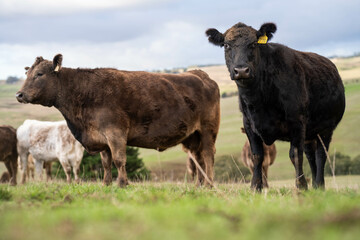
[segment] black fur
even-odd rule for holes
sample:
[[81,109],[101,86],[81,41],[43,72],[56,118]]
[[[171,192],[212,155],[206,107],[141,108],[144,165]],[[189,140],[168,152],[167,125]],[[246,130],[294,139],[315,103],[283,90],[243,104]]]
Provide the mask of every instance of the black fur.
[[266,36],[268,37],[268,41],[269,40],[273,37],[273,33],[275,33],[277,29],[276,25],[273,23],[264,23],[260,28],[257,33],[257,37],[259,38],[259,37],[264,35],[266,32]]
[[[275,24],[265,23],[258,31],[242,24],[237,24],[225,32],[224,37],[233,39],[225,51],[225,60],[231,76],[238,86],[240,110],[243,114],[243,120],[245,131],[250,142],[254,165],[254,172],[251,187],[262,190],[262,164],[264,156],[263,143],[270,145],[276,140],[290,141],[290,147],[289,156],[295,167],[296,173],[296,185],[300,188],[307,189],[307,183],[302,171],[303,152],[305,152],[311,167],[314,187],[324,187],[324,166],[327,159],[319,137],[324,143],[327,150],[334,130],[342,118],[345,108],[345,102],[344,87],[338,72],[334,64],[326,58],[316,54],[297,51],[280,44],[271,43],[265,44],[254,44],[257,38],[266,33],[269,39],[276,30]],[[248,68],[249,76],[245,78],[237,77],[236,72],[238,68]]]
[[208,37],[209,42],[213,43],[215,45],[219,46],[223,46],[224,44],[224,38],[223,34],[218,31],[217,29],[211,28],[206,31],[206,34]]

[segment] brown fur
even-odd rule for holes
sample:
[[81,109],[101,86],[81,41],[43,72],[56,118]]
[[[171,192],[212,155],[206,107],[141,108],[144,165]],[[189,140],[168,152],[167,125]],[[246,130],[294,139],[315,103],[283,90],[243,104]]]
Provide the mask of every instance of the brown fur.
[[0,161],[4,162],[10,176],[10,183],[11,185],[15,185],[17,184],[16,180],[17,170],[17,161],[18,155],[17,150],[17,146],[16,129],[10,126],[0,126]]
[[0,178],[0,183],[6,183],[10,181],[10,176],[9,172],[5,171],[5,173],[4,171]]
[[[171,74],[140,72],[121,71],[114,69],[80,69],[62,68],[55,73],[56,66],[61,66],[62,55],[56,55],[53,62],[45,60],[36,61],[32,67],[28,70],[27,79],[22,88],[17,94],[19,102],[39,104],[46,106],[55,106],[64,116],[71,131],[77,140],[90,152],[101,152],[104,169],[104,184],[111,184],[111,162],[113,161],[118,170],[118,185],[123,186],[128,184],[125,168],[126,158],[126,145],[156,149],[161,151],[182,143],[185,149],[198,159],[197,160],[211,180],[213,179],[213,171],[215,147],[215,142],[219,127],[220,115],[219,103],[220,99],[218,86],[207,74],[199,70],[190,71],[182,74]],[[204,183],[204,179],[201,174],[198,174],[199,183]]]

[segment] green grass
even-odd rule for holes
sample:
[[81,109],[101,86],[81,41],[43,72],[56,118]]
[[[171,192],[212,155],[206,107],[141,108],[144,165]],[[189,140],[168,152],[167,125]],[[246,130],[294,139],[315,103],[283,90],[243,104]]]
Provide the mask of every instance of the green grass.
[[31,183],[14,187],[0,184],[0,239],[140,239],[144,240],[151,239],[255,239],[356,239],[360,233],[360,197],[359,186],[319,191],[312,190],[300,193],[292,187],[274,187],[262,194],[256,194],[249,190],[248,185],[234,184],[218,185],[218,189],[196,188],[193,184],[177,183],[135,183],[123,190],[113,185],[106,188],[99,183],[68,184],[61,182]]

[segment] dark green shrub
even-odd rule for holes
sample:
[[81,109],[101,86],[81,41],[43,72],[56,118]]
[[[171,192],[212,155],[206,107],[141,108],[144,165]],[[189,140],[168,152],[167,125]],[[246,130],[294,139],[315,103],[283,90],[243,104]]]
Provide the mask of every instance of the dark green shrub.
[[[335,175],[346,175],[350,174],[351,159],[350,157],[339,152],[338,151],[335,155]],[[327,159],[325,166],[325,176],[332,176],[332,174],[329,161]],[[330,156],[331,164],[333,164],[334,159],[334,155],[332,155]]]
[[240,162],[236,159],[229,155],[224,155],[222,156],[221,156],[216,159],[214,168],[215,172],[215,180],[218,182],[246,182],[250,180],[251,176],[250,170],[246,167]]
[[[145,167],[143,162],[141,158],[139,158],[139,149],[134,147],[127,147],[126,151],[127,155],[126,169],[128,178],[133,181],[140,180],[148,180],[150,177],[150,171]],[[84,155],[80,167],[80,178],[84,180],[94,180],[103,178],[103,169],[100,154],[91,155],[84,150]],[[56,176],[60,178],[67,178],[60,163],[58,162],[54,162],[52,170],[53,176]],[[118,174],[114,163],[112,163],[112,175],[115,180]]]
[[12,196],[12,195],[10,191],[4,188],[0,188],[0,201],[7,201],[11,200]]
[[350,174],[355,175],[360,175],[360,155],[356,156],[353,160],[352,158],[351,164],[349,170]]

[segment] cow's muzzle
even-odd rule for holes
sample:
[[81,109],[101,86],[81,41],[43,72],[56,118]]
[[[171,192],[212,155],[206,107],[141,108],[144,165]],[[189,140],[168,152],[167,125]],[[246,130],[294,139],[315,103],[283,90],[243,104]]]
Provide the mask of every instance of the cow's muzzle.
[[23,93],[19,91],[20,92],[17,92],[15,96],[17,97],[15,98],[19,101],[18,102],[22,103],[26,103],[26,100],[24,98],[24,94]]
[[233,69],[234,73],[234,80],[237,80],[250,78],[250,69],[249,67],[245,67],[239,68],[237,67]]

